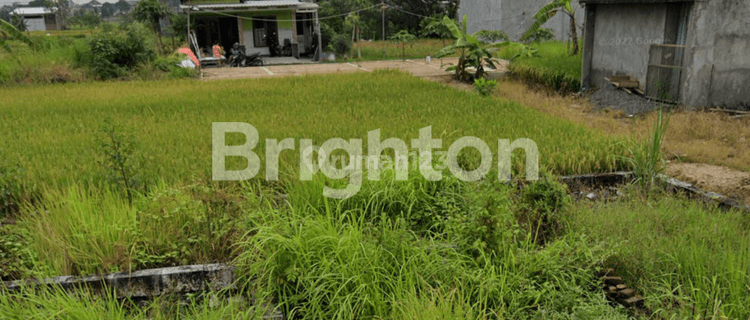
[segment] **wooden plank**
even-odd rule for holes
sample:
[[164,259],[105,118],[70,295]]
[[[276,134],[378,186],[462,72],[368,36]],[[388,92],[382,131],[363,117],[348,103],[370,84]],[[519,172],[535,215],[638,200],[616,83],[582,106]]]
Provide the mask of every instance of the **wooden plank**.
[[639,86],[639,82],[636,80],[626,80],[628,81],[623,81],[619,82],[619,87],[628,88],[635,88]]
[[683,67],[682,66],[666,65],[654,64],[650,64],[647,66],[652,67],[666,68],[671,69],[683,69]]
[[[610,76],[608,79],[609,82],[617,82],[631,80],[631,78],[630,76],[622,75],[616,75],[614,76]],[[606,77],[605,79],[607,79]]]

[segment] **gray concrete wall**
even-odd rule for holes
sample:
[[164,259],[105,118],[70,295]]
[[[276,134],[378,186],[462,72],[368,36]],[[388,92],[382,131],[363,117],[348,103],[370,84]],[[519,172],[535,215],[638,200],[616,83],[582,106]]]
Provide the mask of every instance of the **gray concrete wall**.
[[605,77],[619,73],[633,76],[639,80],[641,89],[645,88],[648,65],[650,44],[663,42],[666,12],[666,4],[614,4],[602,5],[596,5],[595,22],[595,27],[591,49],[590,84],[600,87],[606,86]]
[[469,33],[473,33],[483,29],[490,30],[502,30],[502,12],[501,7],[503,0],[488,0],[484,1],[470,0],[461,0],[459,3],[459,22],[466,14],[468,23],[467,30]]
[[688,27],[686,66],[681,89],[682,102],[690,106],[721,106],[746,110],[750,109],[750,17],[750,0],[713,0],[705,2],[696,2],[691,10]]
[[[490,30],[503,30],[513,40],[518,40],[521,36],[534,22],[533,16],[541,7],[550,2],[550,0],[461,0],[459,4],[459,17],[467,16],[468,23],[467,30],[470,34],[483,29]],[[542,26],[551,29],[560,40],[567,40],[569,36],[570,20],[566,14],[558,14]],[[578,2],[574,0],[576,11],[576,17],[579,39],[581,35],[584,10],[578,6]]]

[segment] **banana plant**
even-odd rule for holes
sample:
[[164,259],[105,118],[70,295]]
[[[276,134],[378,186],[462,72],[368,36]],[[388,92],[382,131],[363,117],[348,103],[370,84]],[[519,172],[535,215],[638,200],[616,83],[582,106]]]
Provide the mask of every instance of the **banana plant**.
[[[450,32],[454,39],[454,43],[441,49],[435,56],[439,58],[458,54],[459,58],[458,64],[455,65],[451,63],[445,64],[450,66],[445,71],[455,71],[455,78],[460,81],[469,82],[474,79],[482,77],[484,72],[484,65],[492,68],[496,68],[495,64],[497,61],[493,56],[492,52],[495,48],[485,48],[480,40],[466,32],[467,18],[464,14],[462,25],[458,24],[447,16],[443,17],[443,22]],[[469,66],[476,68],[476,72],[472,74],[466,70]]]
[[[570,31],[571,40],[569,44],[569,52],[573,55],[577,54],[579,50],[576,19],[575,20],[576,7],[572,4],[573,0],[553,0],[541,8],[539,10],[533,17],[535,21],[523,35],[519,40],[524,41],[530,39],[534,33],[538,31],[542,26],[545,23],[559,12],[561,12],[569,16],[570,20]],[[572,52],[570,49],[570,45],[572,42]]]
[[17,40],[27,44],[27,45],[33,49],[36,49],[37,47],[36,43],[34,42],[15,27],[9,23],[1,19],[0,20],[0,47],[3,47],[8,53],[12,53],[12,49],[7,42],[8,39],[13,40]]
[[408,30],[402,30],[397,33],[392,35],[389,39],[393,41],[401,44],[402,50],[402,60],[405,60],[406,55],[405,54],[405,45],[416,40],[416,36],[413,35],[408,32]]

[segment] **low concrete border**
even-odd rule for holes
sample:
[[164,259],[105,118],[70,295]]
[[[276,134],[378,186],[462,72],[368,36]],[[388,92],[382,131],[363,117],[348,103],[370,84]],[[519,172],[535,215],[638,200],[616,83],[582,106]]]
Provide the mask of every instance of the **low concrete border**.
[[41,279],[37,279],[10,281],[4,283],[5,290],[18,290],[26,286],[43,285],[60,287],[65,289],[86,288],[99,292],[110,290],[116,290],[117,298],[147,298],[165,294],[182,294],[210,290],[215,291],[234,288],[235,276],[234,268],[223,264],[208,264],[206,265],[193,265],[141,270],[130,272],[123,272],[104,275],[96,275],[84,277],[64,276]]
[[[734,209],[750,213],[750,207],[734,199],[728,197],[724,195],[712,192],[708,192],[696,187],[692,184],[673,178],[663,174],[656,176],[665,182],[667,190],[673,192],[681,192],[705,202],[711,202],[715,203],[721,208],[727,210]],[[629,172],[620,171],[611,173],[591,174],[561,176],[560,180],[568,185],[575,184],[609,186],[631,182],[635,178],[635,173],[631,171]]]

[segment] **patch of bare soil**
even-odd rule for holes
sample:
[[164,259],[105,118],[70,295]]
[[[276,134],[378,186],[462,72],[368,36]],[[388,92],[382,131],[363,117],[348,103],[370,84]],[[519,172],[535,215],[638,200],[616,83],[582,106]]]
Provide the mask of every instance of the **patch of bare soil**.
[[721,166],[691,163],[680,163],[674,162],[667,165],[667,174],[677,179],[691,183],[697,187],[707,191],[719,193],[742,201],[746,204],[750,205],[750,173],[736,170]]

